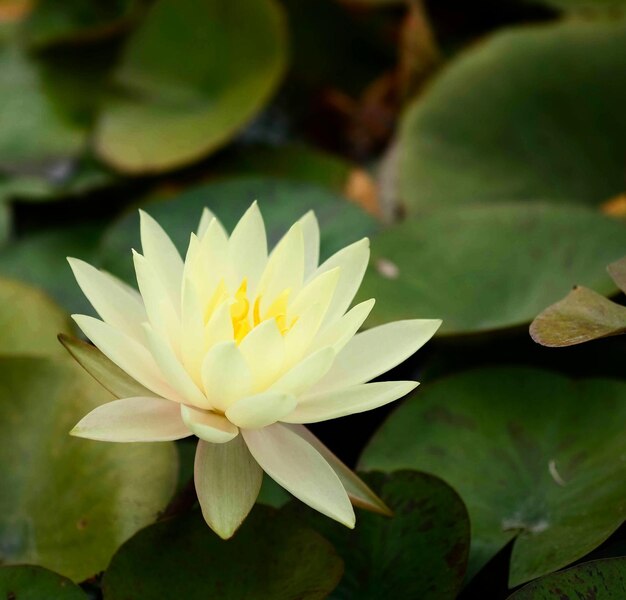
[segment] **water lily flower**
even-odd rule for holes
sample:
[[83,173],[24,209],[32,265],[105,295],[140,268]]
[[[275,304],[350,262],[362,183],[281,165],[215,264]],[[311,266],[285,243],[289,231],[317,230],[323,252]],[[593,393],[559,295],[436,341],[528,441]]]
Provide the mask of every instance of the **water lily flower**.
[[[192,234],[184,261],[158,222],[141,211],[141,239],[143,255],[133,251],[139,291],[80,260],[68,259],[79,285],[101,318],[74,314],[76,323],[104,356],[134,381],[116,400],[103,404],[84,417],[71,432],[74,436],[114,442],[174,441],[194,434],[199,438],[195,460],[195,484],[201,509],[209,526],[223,538],[231,537],[251,509],[257,497],[264,472],[301,501],[351,528],[356,523],[352,503],[383,512],[388,510],[379,498],[303,425],[374,409],[404,396],[418,385],[415,381],[368,382],[396,366],[420,348],[438,330],[440,320],[408,320],[395,322],[357,333],[373,307],[374,299],[350,307],[369,262],[369,243],[367,238],[349,245],[319,265],[319,227],[312,211],[294,224],[269,254],[261,211],[254,202],[229,235],[208,209],[203,214],[197,232]],[[101,380],[103,373],[91,373]]]

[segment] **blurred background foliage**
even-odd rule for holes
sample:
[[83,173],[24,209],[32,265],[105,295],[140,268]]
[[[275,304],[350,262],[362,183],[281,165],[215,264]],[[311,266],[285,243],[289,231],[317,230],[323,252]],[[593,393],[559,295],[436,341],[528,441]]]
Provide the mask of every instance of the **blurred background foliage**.
[[[161,574],[141,598],[175,597],[183,585],[189,599],[217,589],[224,598],[382,598],[400,589],[412,598],[506,598],[512,588],[543,575],[514,598],[551,598],[556,585],[578,593],[606,584],[606,598],[623,598],[625,571],[623,549],[626,488],[622,416],[626,402],[622,337],[553,351],[532,344],[527,324],[576,285],[595,291],[592,338],[626,330],[619,290],[604,268],[626,254],[626,0],[0,0],[0,505],[0,563],[40,565],[0,568],[0,592],[36,589],[47,597],[133,598],[156,560]],[[444,318],[438,338],[397,372],[399,378],[417,377],[426,384],[393,413],[389,407],[311,428],[351,466],[382,471],[367,477],[399,516],[394,522],[364,514],[353,534],[308,513],[266,481],[259,506],[227,554],[193,514],[155,524],[121,546],[102,582],[99,576],[121,544],[156,519],[190,474],[192,455],[186,442],[122,447],[68,438],[65,433],[88,408],[112,398],[72,363],[56,340],[57,332],[73,333],[69,312],[90,312],[64,258],[78,256],[133,283],[130,247],[139,247],[137,207],[142,206],[163,224],[182,251],[206,204],[230,227],[251,201],[258,199],[273,242],[305,211],[314,208],[321,223],[323,256],[367,234],[372,240],[372,259],[360,296],[379,300],[367,325],[403,318]],[[228,565],[258,536],[269,536],[259,552],[274,568],[266,572],[249,556],[255,577],[241,579]],[[589,310],[578,292],[556,310],[560,319]],[[156,542],[176,538],[176,529],[192,531],[189,544],[178,538],[164,556],[151,556]],[[185,577],[171,580],[166,564],[181,559],[186,566]],[[293,564],[285,547],[311,553],[309,565]],[[554,575],[546,574],[589,557],[601,559]]]

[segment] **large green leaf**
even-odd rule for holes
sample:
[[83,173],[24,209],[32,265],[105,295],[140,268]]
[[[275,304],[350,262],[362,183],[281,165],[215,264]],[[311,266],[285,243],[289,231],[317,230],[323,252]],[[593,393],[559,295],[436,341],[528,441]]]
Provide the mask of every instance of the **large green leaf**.
[[608,295],[617,291],[605,271],[605,265],[626,254],[626,229],[623,224],[585,208],[516,203],[517,204],[476,206],[453,211],[440,211],[389,229],[372,239],[372,261],[360,293],[360,298],[377,297],[370,324],[405,318],[443,318],[442,335],[492,330],[528,323],[545,307],[561,298],[576,284],[586,285]]
[[345,575],[331,597],[337,600],[375,600],[398,597],[426,600],[455,600],[459,591],[466,571],[470,536],[467,510],[456,493],[442,481],[429,475],[412,471],[399,471],[389,475],[373,472],[364,478],[394,512],[392,518],[363,511],[358,512],[356,529],[349,530],[299,503],[291,504],[286,510],[304,517],[309,524],[331,541],[345,562]]
[[404,117],[400,133],[400,195],[412,211],[487,201],[517,200],[528,201],[544,200],[597,205],[623,192],[626,155],[626,121],[623,117],[623,108],[626,104],[626,79],[615,75],[626,71],[626,21],[582,21],[572,20],[556,24],[513,29],[499,33],[462,55],[448,67],[423,96],[412,104]]
[[104,569],[118,546],[138,530],[153,521],[165,506],[175,486],[177,469],[176,451],[172,443],[136,444],[118,444],[97,442],[71,437],[68,432],[88,411],[114,398],[79,367],[68,360],[6,357],[0,359],[0,438],[0,562],[7,564],[34,563],[54,570],[76,581],[80,581]]
[[69,318],[59,307],[40,291],[20,282],[7,279],[0,279],[0,355],[30,355],[34,356],[63,354],[56,337],[60,333],[69,333],[73,331],[73,327]]
[[545,576],[529,584],[510,596],[509,600],[569,600],[623,600],[626,596],[626,557],[620,557],[583,563],[566,570]]
[[605,379],[574,381],[546,371],[523,368],[493,368],[466,372],[443,379],[421,389],[395,411],[374,437],[361,459],[361,468],[391,471],[404,468],[419,469],[441,477],[458,491],[469,510],[472,533],[469,571],[472,576],[494,555],[514,538],[509,581],[514,586],[562,567],[582,557],[607,539],[626,518],[626,441],[622,428],[626,417],[626,383]]
[[[564,11],[579,12],[583,13],[587,16],[597,14],[595,13],[604,14],[606,13],[612,16],[619,14],[615,11],[626,8],[626,0],[540,0],[544,4]],[[528,1],[536,4],[539,0],[527,0]]]
[[90,224],[46,230],[19,238],[0,250],[0,275],[7,277],[14,277],[42,288],[66,309],[69,313],[83,313],[90,310],[90,306],[77,284],[66,259],[68,256],[75,257],[91,262],[103,228],[102,224]]
[[104,104],[95,136],[95,147],[101,157],[120,170],[133,173],[161,171],[181,166],[200,158],[223,144],[247,123],[263,106],[280,81],[286,62],[286,31],[282,13],[273,0],[209,0],[199,3],[195,0],[157,0],[141,26],[132,37],[116,76],[117,90]]
[[218,598],[225,600],[315,600],[325,598],[337,584],[343,572],[342,562],[328,542],[314,531],[304,528],[267,507],[257,505],[232,540],[224,542],[209,529],[198,512],[165,521],[143,530],[123,546],[114,557],[103,581],[104,594],[107,600],[120,600],[128,598],[140,598],[144,600],[159,600],[163,598],[183,598],[187,600]]
[[0,598],[11,600],[87,600],[87,596],[79,587],[63,576],[37,566],[25,565],[0,567]]
[[[248,177],[235,179],[199,186],[167,201],[154,202],[143,206],[167,231],[181,252],[185,253],[191,232],[196,230],[203,208],[207,205],[230,231],[252,202],[258,200],[266,225],[270,245],[276,243],[292,224],[309,210],[314,209],[320,223],[322,256],[326,256],[346,245],[375,231],[378,227],[375,220],[337,194],[320,187],[277,179]],[[131,248],[140,248],[138,211],[134,210],[108,230],[103,239],[100,255],[102,266],[130,282],[135,280],[130,252]]]

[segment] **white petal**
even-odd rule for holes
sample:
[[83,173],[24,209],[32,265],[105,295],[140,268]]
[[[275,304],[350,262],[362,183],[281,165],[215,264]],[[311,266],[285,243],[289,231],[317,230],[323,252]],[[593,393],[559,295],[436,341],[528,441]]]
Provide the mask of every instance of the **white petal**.
[[295,297],[299,292],[302,286],[304,277],[304,241],[301,223],[295,223],[279,242],[272,252],[268,260],[266,268],[259,286],[259,292],[262,296],[261,301],[261,313],[263,314],[280,293],[290,289],[291,297]]
[[239,347],[241,353],[249,367],[253,377],[253,391],[261,391],[274,382],[283,368],[285,360],[285,342],[274,319],[270,319],[257,326],[244,338]]
[[68,262],[81,289],[103,321],[133,337],[139,341],[143,340],[143,332],[141,324],[146,321],[146,312],[139,295],[130,293],[122,282],[115,282],[115,278],[111,275],[103,272],[83,261],[73,258],[68,258]]
[[348,246],[337,252],[322,264],[312,277],[317,277],[329,270],[340,267],[341,271],[340,278],[332,302],[325,319],[325,323],[330,323],[342,316],[347,310],[360,286],[368,264],[370,252],[368,238],[363,239]]
[[243,439],[239,436],[227,443],[215,444],[199,441],[196,451],[194,469],[194,478],[196,490],[204,519],[212,530],[223,539],[228,539],[235,533],[254,505],[262,484],[263,472],[251,455]]
[[162,398],[140,397],[133,397],[116,400],[102,405],[93,410],[78,423],[70,433],[74,436],[103,441],[120,442],[140,442],[176,440],[189,436],[191,432],[184,423],[180,415],[179,404]]
[[423,346],[434,334],[441,325],[441,320],[410,320],[393,322],[361,332],[351,339],[337,356],[333,367],[312,391],[318,392],[329,391],[366,382],[386,372],[401,363]]
[[322,322],[325,309],[323,305],[318,303],[308,308],[297,320],[293,326],[284,337],[286,358],[284,368],[287,369],[300,361],[308,352],[312,342],[317,334],[320,326]]
[[304,276],[306,280],[317,268],[319,261],[320,234],[318,221],[313,211],[308,211],[299,221],[302,227],[304,242]]
[[333,297],[336,291],[341,275],[339,267],[318,275],[309,282],[305,286],[289,305],[290,315],[296,316],[302,314],[306,309],[314,304],[321,304],[324,308],[324,317],[333,301]]
[[234,342],[224,342],[216,345],[209,351],[203,363],[202,374],[205,392],[212,406],[219,410],[224,411],[235,401],[249,395],[252,387],[252,376],[245,360]]
[[253,296],[267,262],[267,244],[265,226],[257,203],[255,201],[242,217],[231,234],[229,241],[229,252],[230,262],[238,272],[240,280],[247,279],[249,293]]
[[215,345],[222,342],[232,342],[234,339],[234,333],[230,311],[231,302],[225,301],[214,311],[204,329],[204,346],[207,351]]
[[84,315],[71,315],[75,321],[84,333],[104,355],[134,379],[157,395],[179,402],[183,401],[182,397],[167,383],[149,351],[137,341],[98,319]]
[[182,419],[188,428],[203,441],[219,444],[228,442],[237,436],[239,432],[238,428],[231,423],[223,416],[212,412],[184,405],[181,405],[180,411]]
[[218,226],[223,230],[225,235],[227,235],[222,225],[211,210],[206,207],[203,210],[196,234],[199,239],[202,239],[207,231],[212,221],[215,220]]
[[140,210],[140,229],[143,255],[155,270],[175,307],[180,305],[183,262],[178,251],[167,234],[157,222],[144,211]]
[[133,250],[133,258],[138,285],[144,302],[148,320],[155,330],[165,337],[171,342],[178,352],[180,344],[180,320],[179,316],[180,308],[180,295],[179,299],[179,305],[174,308],[166,289],[154,268],[145,257]]
[[181,321],[181,353],[184,366],[198,386],[202,386],[201,373],[202,364],[205,354],[204,320],[196,287],[191,279],[185,278],[183,283]]
[[280,420],[291,413],[296,407],[297,403],[295,396],[276,391],[268,391],[262,393],[247,397],[237,401],[230,406],[226,411],[226,416],[229,420],[240,428],[251,429],[256,429],[268,426]]
[[392,381],[361,384],[333,391],[307,395],[299,399],[298,407],[283,419],[285,422],[296,423],[313,423],[341,417],[374,409],[389,403],[404,396],[417,387],[418,383],[411,381]]
[[193,264],[193,270],[191,276],[194,282],[198,287],[198,291],[203,305],[208,302],[216,288],[223,279],[227,279],[230,270],[228,256],[228,236],[219,222],[215,219],[210,222],[204,237],[200,238],[198,252]]
[[330,346],[319,350],[307,357],[297,364],[270,387],[269,389],[273,391],[278,391],[292,394],[297,397],[301,394],[307,391],[325,375],[331,367],[335,357],[335,352]]
[[320,331],[311,345],[311,350],[328,346],[332,346],[337,353],[341,350],[350,339],[354,336],[365,321],[370,313],[375,303],[375,299],[370,299],[355,306],[339,319],[329,324]]
[[375,493],[350,469],[341,461],[319,440],[305,427],[301,425],[288,425],[289,428],[311,444],[322,456],[330,465],[339,477],[353,505],[375,512],[389,516],[394,514]]
[[284,425],[275,424],[263,429],[253,430],[242,430],[242,434],[252,455],[266,473],[296,497],[321,513],[351,528],[355,525],[355,515],[345,490],[339,478],[323,457],[307,442]]
[[168,341],[152,328],[149,324],[145,324],[144,327],[149,347],[153,357],[161,372],[170,385],[184,398],[186,403],[205,408],[212,407],[206,397],[194,382],[175,354]]

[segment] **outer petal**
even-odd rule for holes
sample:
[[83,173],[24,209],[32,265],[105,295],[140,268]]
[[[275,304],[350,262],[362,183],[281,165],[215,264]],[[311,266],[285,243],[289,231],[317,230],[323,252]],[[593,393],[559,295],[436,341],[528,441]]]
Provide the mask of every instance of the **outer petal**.
[[168,342],[147,324],[145,324],[146,335],[152,355],[164,377],[173,388],[178,391],[181,397],[189,404],[204,408],[210,408],[211,406],[205,395],[194,382],[177,357]]
[[339,319],[329,324],[320,331],[311,345],[311,350],[328,346],[332,346],[338,353],[351,338],[355,335],[370,313],[375,303],[375,299],[370,299],[355,306]]
[[232,404],[226,411],[226,416],[229,421],[242,428],[249,429],[258,429],[273,424],[290,413],[296,408],[297,402],[295,396],[276,391],[270,391],[240,399]]
[[319,261],[320,235],[319,225],[316,217],[314,211],[308,211],[299,221],[302,227],[304,242],[304,274],[305,280],[317,269]]
[[432,337],[441,324],[441,320],[408,320],[389,323],[358,334],[349,341],[338,355],[332,368],[312,392],[330,391],[366,382],[386,372],[405,360],[414,353]]
[[240,435],[229,442],[221,444],[212,444],[200,440],[197,447],[194,468],[194,477],[196,490],[203,515],[208,525],[223,539],[229,539],[241,524],[255,503],[262,483],[263,471],[251,455]]
[[204,346],[207,350],[219,343],[224,342],[234,342],[234,334],[230,310],[231,302],[225,301],[215,310],[204,328]]
[[205,358],[202,368],[202,375],[205,391],[211,405],[219,410],[224,411],[235,401],[250,394],[252,386],[252,376],[248,367],[238,348],[234,342],[224,342],[216,345],[211,349]]
[[242,434],[252,455],[266,473],[296,497],[321,513],[351,528],[355,525],[355,515],[343,485],[335,472],[317,450],[286,426],[275,424],[263,429],[255,430],[242,430]]
[[181,353],[184,366],[196,384],[201,386],[201,368],[205,353],[204,322],[200,302],[196,288],[192,280],[186,277],[183,282],[181,322]]
[[350,469],[341,461],[319,440],[305,427],[301,425],[288,425],[289,428],[311,444],[323,457],[329,463],[340,479],[353,505],[375,512],[389,516],[394,514],[377,495]]
[[273,382],[280,373],[285,361],[285,342],[274,319],[270,319],[262,323],[254,329],[244,338],[239,347],[240,352],[245,359],[253,375],[253,391],[261,391]]
[[292,394],[297,397],[307,391],[325,375],[331,367],[335,357],[335,353],[332,348],[328,347],[320,350],[310,355],[303,360],[286,373],[271,386],[269,390],[282,392]]
[[171,401],[159,398],[143,397],[133,397],[113,401],[99,406],[84,417],[74,428],[70,433],[74,436],[103,441],[120,442],[139,442],[175,440],[190,436],[191,432],[184,423],[180,415],[179,405]]
[[241,279],[246,278],[248,282],[248,287],[252,295],[255,291],[267,262],[267,244],[265,226],[257,202],[254,202],[242,217],[231,234],[229,241],[229,250],[230,262],[237,270]]
[[166,382],[152,356],[145,347],[133,339],[102,321],[85,315],[72,315],[73,318],[84,333],[96,346],[106,356],[132,378],[159,396],[180,402],[184,399]]
[[224,231],[224,235],[227,235],[220,221],[216,217],[212,211],[205,206],[202,213],[197,230],[197,238],[202,239],[204,235],[207,231],[211,222],[215,219],[219,227]]
[[115,281],[114,277],[95,268],[84,261],[73,258],[68,258],[68,262],[81,289],[103,321],[135,338],[139,341],[143,340],[143,332],[141,324],[146,321],[146,312],[140,297],[129,292],[125,286]]
[[202,440],[216,444],[220,444],[228,442],[237,436],[239,432],[238,428],[231,423],[224,417],[218,414],[184,405],[180,405],[180,413],[183,421],[190,430]]
[[308,395],[301,398],[297,408],[290,414],[283,419],[283,421],[293,423],[313,423],[341,417],[374,409],[389,403],[404,396],[417,387],[418,383],[411,381],[392,381],[357,385],[332,391]]
[[322,274],[337,267],[341,268],[341,275],[330,307],[326,315],[325,322],[330,323],[342,316],[347,310],[360,286],[368,264],[370,252],[368,239],[364,238],[344,248],[324,262],[315,273],[313,277],[318,277]]
[[167,234],[153,218],[145,212],[140,209],[140,230],[143,254],[155,270],[174,306],[180,306],[181,283],[183,268],[183,262],[178,251]]

